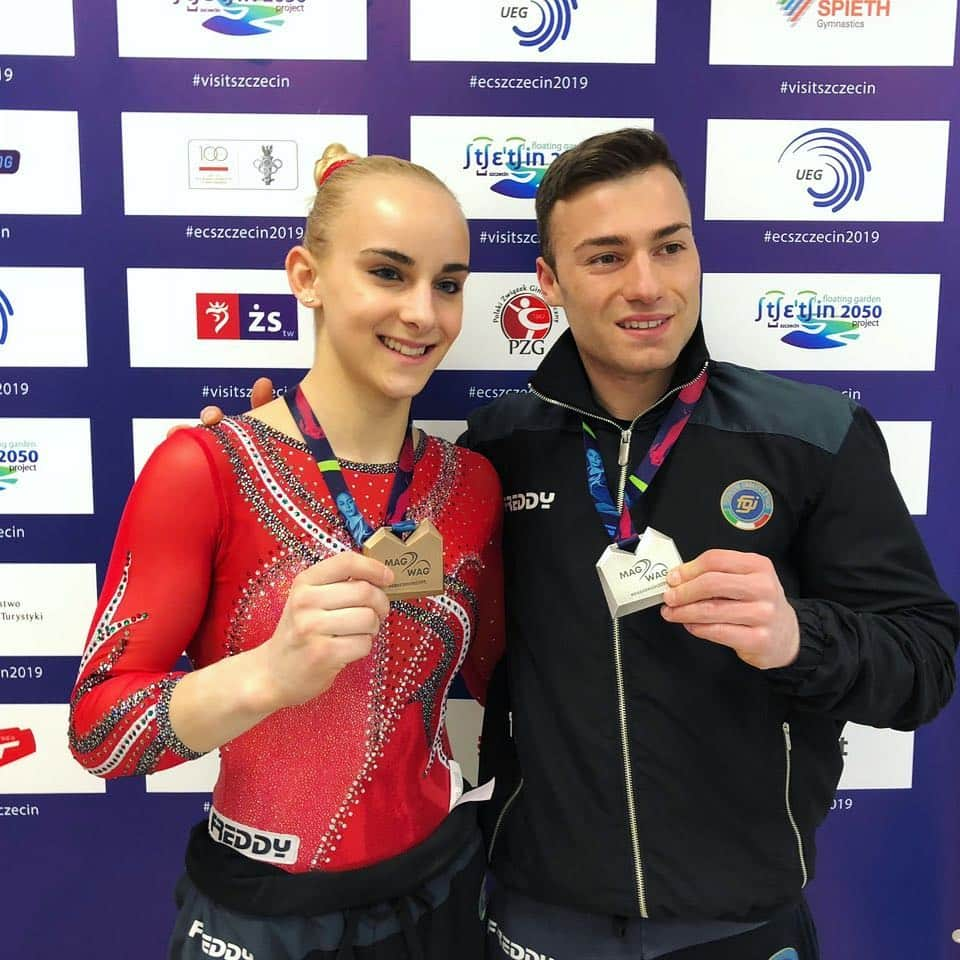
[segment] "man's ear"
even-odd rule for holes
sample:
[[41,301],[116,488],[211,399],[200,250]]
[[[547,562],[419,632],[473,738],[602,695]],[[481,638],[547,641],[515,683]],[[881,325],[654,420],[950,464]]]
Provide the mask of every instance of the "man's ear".
[[316,263],[312,254],[305,246],[299,245],[294,247],[288,252],[285,262],[286,271],[290,288],[301,304],[309,308],[317,309],[322,305],[317,288],[317,276]]
[[537,280],[546,300],[552,307],[564,307],[561,291],[555,270],[542,257],[538,257],[536,263]]

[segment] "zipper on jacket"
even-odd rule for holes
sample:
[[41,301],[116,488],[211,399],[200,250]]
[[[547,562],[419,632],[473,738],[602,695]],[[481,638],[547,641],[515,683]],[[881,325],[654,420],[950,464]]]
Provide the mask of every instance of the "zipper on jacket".
[[508,799],[501,810],[496,822],[489,847],[487,857],[488,864],[492,864],[492,859],[495,846],[500,830],[507,813],[519,794],[524,784],[524,779],[521,777],[517,787]]
[[[625,691],[623,675],[619,622],[618,618],[612,618],[615,670],[626,794],[632,853],[634,860],[638,905],[642,919],[648,917],[646,902],[644,877],[637,822],[629,744]],[[617,502],[617,511],[622,510],[628,463],[621,458],[621,467],[618,485]],[[621,454],[625,443],[629,454],[630,429],[621,434]]]
[[784,742],[786,763],[785,786],[785,805],[788,818],[796,839],[800,865],[802,873],[802,888],[806,886],[808,878],[802,838],[792,810],[790,798],[791,778],[791,758],[792,746],[790,734],[790,726],[788,722],[783,722],[782,727]]
[[[623,675],[619,621],[613,617],[612,622],[615,671],[627,805],[638,904],[641,917],[648,918],[643,867],[637,822],[630,754],[624,679]],[[654,404],[643,411],[634,418],[628,428],[624,429],[612,419],[592,413],[543,395],[531,386],[531,392],[542,401],[611,425],[620,432],[620,443],[618,453],[618,464],[620,468],[617,497],[617,512],[622,511],[632,436],[632,432],[638,420],[665,400],[691,384],[692,380],[667,392]],[[491,861],[493,847],[499,827],[507,808],[515,797],[516,793],[510,799],[498,819],[488,857]],[[707,364],[696,375],[701,376]],[[804,866],[804,884],[806,881],[806,871]]]

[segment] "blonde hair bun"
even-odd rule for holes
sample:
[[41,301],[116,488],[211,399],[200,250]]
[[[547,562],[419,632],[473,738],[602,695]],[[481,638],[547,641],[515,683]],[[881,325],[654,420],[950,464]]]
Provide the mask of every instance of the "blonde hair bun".
[[333,142],[326,147],[321,157],[315,162],[313,173],[315,183],[318,187],[324,175],[333,164],[350,159],[359,159],[358,155],[352,153],[341,143]]

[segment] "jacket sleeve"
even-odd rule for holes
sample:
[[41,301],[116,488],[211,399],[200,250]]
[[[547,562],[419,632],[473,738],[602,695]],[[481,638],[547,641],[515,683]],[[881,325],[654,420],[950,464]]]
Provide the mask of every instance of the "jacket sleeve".
[[949,699],[955,686],[954,660],[960,629],[957,607],[941,590],[927,554],[890,471],[886,447],[878,426],[866,411],[857,407],[849,430],[837,454],[824,491],[812,507],[797,539],[795,559],[800,572],[799,597],[790,598],[800,625],[800,652],[793,665],[766,672],[771,683],[802,709],[820,712],[840,720],[908,731],[933,718]]
[[171,693],[184,672],[177,663],[190,643],[205,613],[224,511],[222,495],[208,450],[193,431],[180,431],[156,449],[133,487],[122,517],[70,703],[69,740],[73,756],[93,774],[107,778],[152,773],[200,756],[185,746],[171,728],[168,712]]

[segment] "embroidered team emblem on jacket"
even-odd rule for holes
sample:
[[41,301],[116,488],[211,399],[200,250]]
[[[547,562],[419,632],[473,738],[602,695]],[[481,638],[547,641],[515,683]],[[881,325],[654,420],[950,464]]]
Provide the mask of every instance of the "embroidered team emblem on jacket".
[[755,531],[764,526],[771,518],[773,511],[773,497],[768,487],[759,481],[747,479],[728,484],[721,497],[721,510],[726,520],[737,529]]

